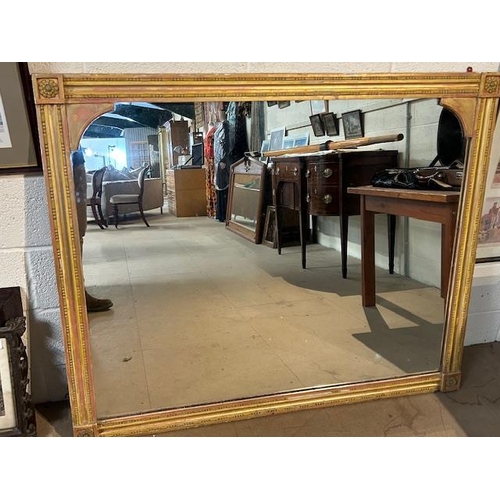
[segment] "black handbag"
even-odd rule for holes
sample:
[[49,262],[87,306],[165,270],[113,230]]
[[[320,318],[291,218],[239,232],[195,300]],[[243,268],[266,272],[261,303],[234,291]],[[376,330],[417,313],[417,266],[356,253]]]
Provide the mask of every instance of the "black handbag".
[[401,169],[384,169],[375,173],[371,179],[371,185],[377,187],[394,188],[415,189],[419,189],[414,171],[416,169]]
[[425,167],[421,168],[397,169],[384,169],[375,173],[371,180],[371,185],[376,187],[414,189],[443,190],[460,190],[463,174],[463,170],[457,168],[441,167]]

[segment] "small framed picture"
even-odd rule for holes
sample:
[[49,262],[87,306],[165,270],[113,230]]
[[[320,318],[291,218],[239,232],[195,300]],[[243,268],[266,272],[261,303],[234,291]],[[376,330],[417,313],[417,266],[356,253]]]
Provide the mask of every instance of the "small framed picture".
[[283,143],[283,149],[290,149],[294,147],[295,138],[293,137],[285,137]]
[[278,104],[278,108],[282,109],[290,106],[291,102],[292,101],[279,101]]
[[277,248],[277,245],[275,237],[275,206],[267,206],[265,220],[263,235],[263,243],[268,246],[272,248]]
[[270,107],[275,105],[279,103],[276,101],[267,101],[267,106]]
[[285,136],[285,127],[282,127],[271,130],[270,135],[270,151],[275,151],[284,149],[283,148],[283,143]]
[[309,144],[309,134],[307,133],[294,137],[294,143],[293,147],[297,147],[306,146]]
[[316,114],[309,117],[313,132],[316,137],[320,137],[325,135],[325,131],[323,127],[323,123],[321,119],[321,115],[320,114]]
[[342,120],[345,138],[347,139],[360,138],[364,136],[362,124],[361,110],[355,110],[350,112],[344,113],[342,115]]
[[326,135],[331,136],[335,136],[339,135],[339,132],[337,124],[337,120],[333,112],[328,113],[324,113],[320,115]]
[[310,100],[311,108],[311,115],[320,114],[328,111],[327,106],[328,101],[322,100],[312,100],[311,102]]
[[262,155],[266,152],[270,150],[270,140],[263,140],[262,142],[261,151],[260,151]]

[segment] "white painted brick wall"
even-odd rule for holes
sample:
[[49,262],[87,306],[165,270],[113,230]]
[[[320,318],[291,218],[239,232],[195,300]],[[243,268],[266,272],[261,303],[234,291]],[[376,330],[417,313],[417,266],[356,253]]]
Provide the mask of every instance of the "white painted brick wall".
[[[24,304],[28,312],[28,333],[31,338],[32,388],[34,402],[61,400],[67,393],[60,321],[55,290],[53,261],[50,257],[50,238],[49,223],[46,210],[44,179],[39,176],[25,176],[2,176],[0,187],[0,287],[21,286]],[[293,63],[261,62],[199,63],[187,62],[129,63],[77,62],[33,62],[28,64],[32,73],[173,73],[311,72],[363,73],[380,72],[464,71],[470,65],[477,71],[499,71],[499,62],[455,62],[445,63],[329,62]],[[482,285],[474,283],[471,311],[471,329],[467,339],[470,344],[487,337],[490,342],[499,313],[499,301],[481,301]],[[487,311],[493,319],[482,326],[480,321],[475,322],[475,314],[485,315],[486,311],[477,312],[478,307],[492,307]],[[489,284],[489,295],[500,295],[500,283]],[[495,277],[500,277],[500,265],[494,269]]]

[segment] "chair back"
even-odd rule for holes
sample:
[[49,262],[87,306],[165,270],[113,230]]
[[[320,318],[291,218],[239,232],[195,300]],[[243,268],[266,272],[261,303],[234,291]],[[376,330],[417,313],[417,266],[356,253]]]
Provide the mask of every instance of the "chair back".
[[94,172],[92,179],[93,194],[92,196],[93,198],[100,197],[102,193],[102,189],[103,179],[107,168],[106,166]]
[[145,184],[145,178],[146,174],[150,171],[150,166],[148,165],[141,170],[138,176],[139,194],[139,200],[142,200]]

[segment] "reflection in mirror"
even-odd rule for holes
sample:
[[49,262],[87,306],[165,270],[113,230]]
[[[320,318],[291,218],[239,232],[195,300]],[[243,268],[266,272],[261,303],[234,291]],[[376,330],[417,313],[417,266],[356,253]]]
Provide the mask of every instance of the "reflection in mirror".
[[[328,109],[338,121],[339,135],[315,137],[308,117],[312,114],[311,101],[292,102],[286,109],[261,103],[237,103],[241,114],[222,118],[245,135],[246,151],[261,151],[271,131],[283,127],[287,138],[308,136],[311,145],[344,139],[341,115],[359,109],[365,137],[404,133],[404,141],[302,155],[304,165],[313,166],[325,182],[289,192],[294,201],[281,218],[282,252],[261,243],[265,216],[272,204],[273,157],[245,158],[241,150],[230,157],[231,177],[226,224],[219,224],[216,204],[223,198],[215,183],[217,165],[209,140],[220,125],[218,110],[228,110],[227,103],[122,104],[89,124],[79,145],[85,151],[89,185],[93,170],[108,166],[101,197],[103,217],[109,222],[113,215],[108,205],[113,194],[131,194],[137,185],[133,172],[147,161],[153,168],[144,190],[144,207],[151,227],[146,227],[132,206],[118,227],[99,228],[90,213],[83,254],[85,285],[95,295],[112,299],[114,306],[110,311],[89,314],[91,347],[98,416],[102,417],[202,404],[353,382],[384,379],[439,370],[445,298],[442,292],[441,223],[412,216],[389,219],[383,212],[374,217],[376,306],[363,308],[362,291],[360,196],[346,192],[349,188],[370,183],[364,172],[391,167],[423,167],[437,162],[440,115],[443,109],[438,99],[330,100]],[[307,211],[304,239],[308,264],[301,266],[300,226],[294,204],[313,195],[327,203],[323,211]],[[203,166],[192,162],[192,146],[204,143]],[[228,151],[238,151],[233,141]],[[347,252],[343,263],[342,248]]]
[[262,232],[265,213],[268,206],[272,205],[267,164],[250,157],[245,157],[233,164],[229,189],[229,199],[226,217],[226,223],[229,229],[258,243],[262,242]]

